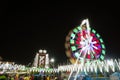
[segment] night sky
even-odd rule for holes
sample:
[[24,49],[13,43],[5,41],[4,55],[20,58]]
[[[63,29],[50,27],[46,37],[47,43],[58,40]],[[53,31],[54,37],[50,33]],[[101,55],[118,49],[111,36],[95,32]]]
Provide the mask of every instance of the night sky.
[[1,19],[0,26],[0,55],[3,59],[3,61],[13,61],[19,64],[27,64],[33,61],[34,58],[36,53],[40,49],[46,49],[50,56],[51,57],[55,58],[56,63],[61,63],[66,62],[68,58],[66,57],[64,44],[65,42],[65,38],[70,30],[74,28],[76,26],[80,25],[81,21],[84,19],[88,18],[90,22],[91,27],[95,29],[102,37],[104,41],[106,48],[106,57],[104,58],[119,58],[120,54],[120,46],[119,48],[120,42],[120,22],[119,18],[120,16],[118,12],[120,10],[117,4],[114,7],[110,4],[104,4],[88,3],[84,5],[85,4],[75,3],[67,3],[69,4],[63,3],[60,4],[56,3],[52,4],[36,2],[31,1],[33,2],[6,2],[1,6],[0,15]]

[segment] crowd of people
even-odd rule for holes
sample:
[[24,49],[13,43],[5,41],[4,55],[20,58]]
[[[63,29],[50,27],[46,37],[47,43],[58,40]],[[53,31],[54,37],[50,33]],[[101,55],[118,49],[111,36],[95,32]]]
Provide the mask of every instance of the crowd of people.
[[46,75],[32,74],[1,74],[0,76],[0,80],[64,80],[62,79],[61,78],[61,77],[56,75],[52,76],[50,75]]

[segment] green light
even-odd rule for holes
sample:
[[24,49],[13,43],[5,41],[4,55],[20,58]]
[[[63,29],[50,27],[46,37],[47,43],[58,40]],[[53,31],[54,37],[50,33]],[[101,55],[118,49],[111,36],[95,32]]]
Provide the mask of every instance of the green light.
[[105,50],[102,50],[102,52],[105,56]]
[[99,38],[100,36],[97,32],[96,36]]
[[76,29],[76,28],[72,31],[76,33],[79,31]]
[[95,55],[91,54],[91,58],[94,58],[94,56]]
[[80,26],[76,27],[79,29],[77,30],[81,30],[81,27]]
[[92,31],[93,33],[97,33],[96,32],[93,28]]
[[104,60],[104,56],[102,55],[99,57],[103,60]]
[[74,44],[74,40],[71,39],[70,42],[72,44]]
[[74,38],[75,36],[74,32],[73,34],[72,32],[71,37]]
[[75,51],[77,49],[75,48],[77,47],[73,46],[71,47],[72,51]]
[[89,63],[91,62],[87,61],[87,65],[91,64]]
[[99,60],[101,59],[96,60],[98,61],[98,63],[102,62]]
[[104,40],[100,39],[100,42],[103,43],[103,41]]
[[102,43],[102,48],[106,48],[105,47]]
[[84,59],[81,59],[82,64],[84,61]]
[[76,51],[75,55],[78,59],[79,58],[80,54],[77,52]]

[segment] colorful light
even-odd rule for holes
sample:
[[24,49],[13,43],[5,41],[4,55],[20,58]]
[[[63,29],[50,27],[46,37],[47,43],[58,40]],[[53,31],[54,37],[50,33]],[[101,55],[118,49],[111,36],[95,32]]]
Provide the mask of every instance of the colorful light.
[[[72,32],[70,32],[66,38],[67,38],[66,41],[65,45],[66,47],[67,53],[66,53],[70,59],[71,58],[76,59],[80,57],[81,58],[87,59],[90,60],[98,60],[96,59],[104,60],[105,52],[105,46],[101,37],[95,30],[90,28],[89,26],[89,22],[88,19],[86,19],[82,21],[81,25],[73,29]],[[79,56],[77,55],[80,54]]]
[[[70,31],[67,37],[65,45],[66,46],[66,50],[68,50],[66,54],[68,54],[66,55],[70,54],[72,55],[68,57],[71,58],[73,58],[73,60],[75,59],[76,60],[75,62],[73,61],[70,61],[74,64],[73,71],[77,63],[80,62],[81,64],[81,59],[82,59],[86,60],[82,62],[85,62],[87,60],[104,60],[105,52],[105,47],[103,41],[101,37],[95,30],[90,28],[88,19],[86,19],[82,21],[81,25],[73,29],[72,32]],[[75,78],[75,80],[79,71],[79,67],[78,70],[76,74]],[[68,80],[73,72],[72,70],[70,74]],[[69,44],[70,46],[67,45]],[[68,38],[69,37],[71,38]],[[96,72],[96,69],[95,70]]]

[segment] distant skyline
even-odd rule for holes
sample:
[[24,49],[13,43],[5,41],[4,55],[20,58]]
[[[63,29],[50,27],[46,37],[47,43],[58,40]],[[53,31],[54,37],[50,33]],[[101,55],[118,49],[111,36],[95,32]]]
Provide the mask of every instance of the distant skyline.
[[95,4],[91,5],[87,5],[86,7],[83,7],[83,5],[70,4],[66,5],[64,4],[59,5],[55,4],[51,5],[46,3],[46,5],[44,4],[39,4],[36,2],[30,3],[16,3],[16,4],[8,2],[8,3],[3,6],[1,15],[1,19],[2,21],[0,25],[2,27],[0,30],[1,41],[0,44],[0,56],[5,60],[13,61],[20,64],[27,64],[33,61],[35,56],[39,49],[46,49],[49,54],[51,58],[55,58],[57,64],[58,63],[62,63],[68,60],[67,56],[66,58],[64,43],[65,45],[65,39],[70,30],[79,25],[83,19],[87,18],[89,19],[91,28],[94,28],[101,36],[105,44],[106,50],[106,57],[104,58],[119,58],[120,54],[119,46],[120,44],[120,37],[119,33],[120,31],[119,29],[120,25],[119,18],[120,16],[118,12],[118,7],[116,6],[113,7],[109,5],[99,5]]

